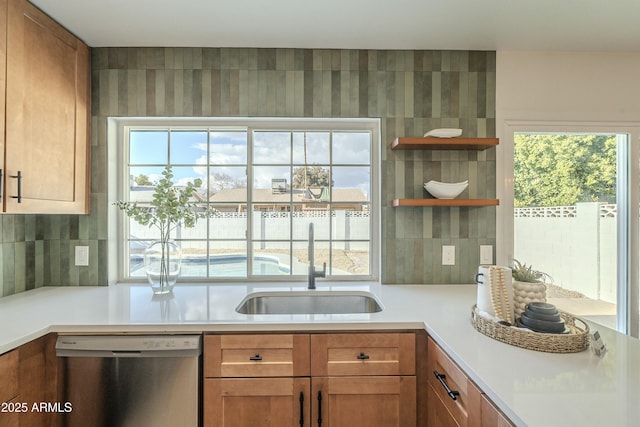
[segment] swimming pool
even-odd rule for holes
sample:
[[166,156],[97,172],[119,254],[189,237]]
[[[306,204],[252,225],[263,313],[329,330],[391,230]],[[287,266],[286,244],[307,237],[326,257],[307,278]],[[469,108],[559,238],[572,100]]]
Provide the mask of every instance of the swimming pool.
[[[208,260],[209,273],[207,276],[207,258],[200,256],[189,256],[183,257],[181,267],[181,276],[186,277],[247,277],[247,256],[240,254],[224,254],[211,256]],[[289,275],[291,272],[290,266],[281,263],[277,256],[261,255],[253,257],[253,275]],[[140,256],[132,255],[130,258],[130,269],[132,277],[143,277],[145,274],[143,266],[143,258]]]

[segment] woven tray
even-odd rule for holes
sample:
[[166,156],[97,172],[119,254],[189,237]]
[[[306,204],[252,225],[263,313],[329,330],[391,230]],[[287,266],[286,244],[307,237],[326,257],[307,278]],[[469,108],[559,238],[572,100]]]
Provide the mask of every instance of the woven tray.
[[481,333],[499,341],[515,346],[531,350],[554,353],[572,353],[584,351],[589,345],[589,326],[581,319],[564,312],[560,313],[569,332],[565,334],[561,334],[539,333],[528,330],[505,326],[484,318],[477,314],[475,304],[471,312],[471,322],[475,329]]

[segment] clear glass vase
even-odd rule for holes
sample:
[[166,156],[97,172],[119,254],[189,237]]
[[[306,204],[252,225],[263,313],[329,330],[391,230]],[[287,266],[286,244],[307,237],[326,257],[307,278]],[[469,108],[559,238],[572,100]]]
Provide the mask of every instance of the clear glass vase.
[[173,241],[169,240],[167,241],[156,241],[150,244],[145,250],[144,263],[146,275],[154,293],[159,295],[171,293],[180,273],[181,263],[181,248]]

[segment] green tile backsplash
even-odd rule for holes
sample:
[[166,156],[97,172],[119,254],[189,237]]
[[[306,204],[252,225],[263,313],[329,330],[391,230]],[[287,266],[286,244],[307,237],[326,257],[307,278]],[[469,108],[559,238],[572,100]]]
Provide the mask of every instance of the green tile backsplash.
[[[391,151],[388,146],[396,136],[418,136],[432,128],[461,127],[465,136],[495,136],[495,52],[465,51],[334,50],[225,48],[93,48],[92,53],[92,153],[91,214],[86,216],[6,215],[1,217],[0,272],[3,296],[46,285],[93,286],[107,284],[107,208],[106,204],[107,164],[106,118],[110,116],[179,116],[352,117],[378,117],[382,119],[382,281],[386,283],[470,283],[477,265],[480,244],[495,244],[495,208],[390,208],[391,199],[399,197],[424,197],[422,183],[430,179],[449,181],[469,179],[468,197],[495,197],[495,148],[483,152]],[[73,253],[76,245],[89,245],[90,267],[74,267]],[[441,248],[444,244],[456,246],[457,266],[441,266]]]

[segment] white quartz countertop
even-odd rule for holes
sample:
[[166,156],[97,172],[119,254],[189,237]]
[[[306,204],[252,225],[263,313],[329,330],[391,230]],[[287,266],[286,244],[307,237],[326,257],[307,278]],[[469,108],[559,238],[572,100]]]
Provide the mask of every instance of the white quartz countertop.
[[0,299],[0,354],[49,332],[72,333],[143,333],[229,331],[296,331],[366,329],[425,329],[512,421],[521,426],[640,426],[640,341],[596,324],[609,350],[604,358],[597,358],[590,350],[572,354],[552,354],[522,349],[498,342],[477,332],[470,323],[470,312],[476,298],[476,288],[472,285],[412,285],[346,284],[330,286],[319,282],[318,289],[348,289],[369,290],[376,294],[385,306],[383,312],[370,314],[334,315],[243,315],[235,312],[235,308],[249,292],[271,290],[301,290],[303,285],[188,284],[178,285],[171,298],[153,298],[149,287],[142,285],[119,285],[107,287],[45,287]]

